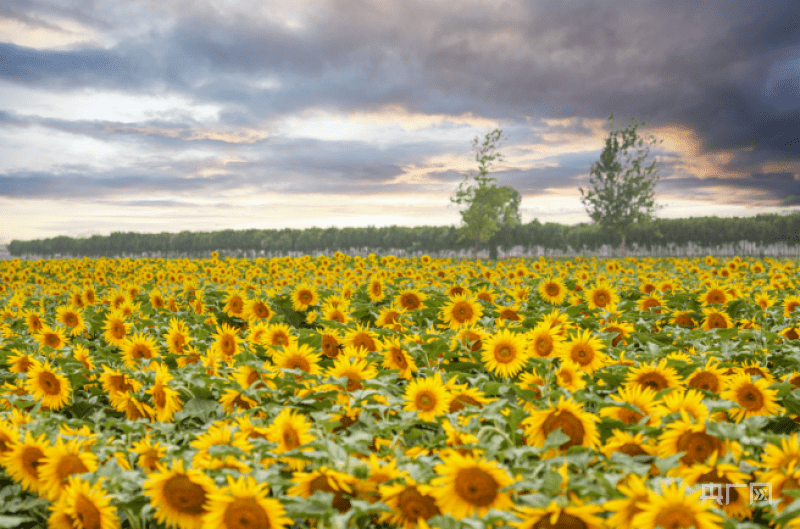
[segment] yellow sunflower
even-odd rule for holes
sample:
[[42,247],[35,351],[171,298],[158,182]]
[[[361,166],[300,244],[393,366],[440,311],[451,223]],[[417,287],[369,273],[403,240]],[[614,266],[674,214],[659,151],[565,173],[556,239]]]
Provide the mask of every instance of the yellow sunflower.
[[609,417],[620,421],[627,425],[637,425],[643,418],[648,417],[646,424],[653,426],[660,424],[660,410],[655,400],[656,391],[648,387],[636,384],[620,386],[617,396],[613,394],[609,397],[620,405],[616,406],[605,406],[599,410],[600,417]]
[[800,296],[796,295],[787,295],[783,300],[782,304],[784,311],[784,316],[788,318],[792,317],[792,313],[800,308]]
[[28,371],[25,386],[26,390],[38,400],[41,401],[43,406],[52,410],[58,410],[64,407],[71,399],[71,385],[68,379],[50,366],[49,361],[45,361],[45,363],[33,365]]
[[217,332],[211,336],[215,340],[211,347],[212,350],[222,358],[225,362],[229,363],[233,361],[232,357],[241,352],[240,344],[244,341],[238,334],[235,328],[224,323],[216,328]]
[[522,522],[513,522],[512,525],[518,529],[571,529],[575,528],[588,529],[601,529],[605,527],[604,520],[596,515],[604,510],[598,505],[588,504],[584,505],[579,499],[572,499],[575,504],[563,507],[552,501],[547,508],[536,508],[525,506],[517,508],[518,516],[522,518]]
[[654,441],[646,438],[643,433],[635,433],[635,434],[617,429],[612,430],[612,436],[607,439],[599,449],[608,457],[617,452],[633,457],[640,455],[652,456],[656,454],[656,447]]
[[663,396],[659,404],[659,413],[664,415],[672,413],[677,413],[686,412],[689,416],[698,421],[705,421],[709,416],[709,409],[702,403],[704,396],[700,391],[694,390],[684,390],[679,388]]
[[269,497],[269,482],[257,483],[252,476],[240,476],[236,480],[230,475],[226,475],[228,486],[223,488],[208,495],[207,513],[203,518],[202,529],[282,529],[287,526],[293,524],[293,520],[287,517],[285,509],[279,500]]
[[559,429],[570,438],[558,448],[565,450],[573,446],[583,446],[591,448],[597,447],[599,442],[599,435],[595,424],[599,420],[595,415],[583,411],[583,405],[573,400],[567,400],[562,396],[554,407],[542,410],[535,411],[521,423],[525,429],[525,434],[529,445],[543,447],[548,434]]
[[679,374],[671,367],[667,367],[667,360],[662,360],[655,364],[642,364],[637,367],[629,368],[626,384],[636,384],[653,389],[655,391],[660,391],[666,388],[677,387],[680,383]]
[[453,296],[450,301],[443,306],[439,317],[452,329],[458,329],[465,326],[472,326],[483,316],[483,310],[482,306],[466,294]]
[[482,517],[491,509],[510,510],[515,506],[508,493],[502,490],[514,482],[507,472],[492,462],[482,459],[476,459],[469,455],[462,455],[454,450],[448,450],[439,453],[443,463],[435,465],[434,470],[438,475],[430,482],[434,487],[430,494],[436,499],[437,505],[441,511],[448,513],[458,520],[476,514]]
[[699,490],[687,495],[685,487],[680,487],[676,484],[671,484],[663,488],[660,494],[651,493],[647,501],[640,502],[638,505],[642,510],[633,517],[631,526],[642,529],[656,529],[657,527],[672,528],[719,529],[722,525],[723,518],[711,511],[714,504],[699,500],[703,492]]
[[733,421],[740,422],[749,417],[758,415],[763,416],[772,416],[782,413],[783,409],[777,403],[777,390],[768,389],[769,381],[762,378],[751,380],[751,375],[744,373],[737,373],[730,378],[728,389],[721,394],[722,398],[736,402],[739,407],[730,409],[728,413]]
[[55,350],[59,350],[67,344],[67,337],[62,327],[52,327],[45,324],[36,335],[37,341],[43,346],[47,346]]
[[538,290],[540,297],[548,303],[554,305],[559,305],[563,303],[567,293],[567,288],[560,279],[551,277],[541,281],[538,286]]
[[705,315],[705,319],[702,328],[703,330],[720,329],[727,329],[733,327],[733,323],[727,313],[711,307],[703,308],[703,312]]
[[343,378],[348,379],[343,389],[347,394],[364,388],[362,381],[373,379],[378,375],[377,370],[367,362],[365,358],[358,357],[360,352],[347,347],[342,355],[335,359],[333,365],[325,372],[326,376],[336,379]]
[[585,298],[587,305],[590,309],[612,307],[617,305],[620,300],[619,296],[615,289],[609,284],[602,282],[598,282],[594,287],[587,290],[585,294]]
[[617,527],[621,529],[638,529],[632,523],[634,516],[643,511],[639,504],[647,501],[651,493],[647,488],[642,478],[634,474],[628,474],[628,476],[619,482],[616,488],[620,492],[625,496],[625,498],[606,501],[603,506],[605,510],[614,513],[607,520],[607,527]]
[[381,343],[381,348],[384,350],[383,355],[382,367],[390,370],[395,369],[400,371],[399,376],[407,380],[411,380],[413,375],[418,370],[413,357],[404,349],[399,337],[387,337]]
[[728,378],[724,370],[718,367],[719,361],[713,358],[709,358],[703,368],[695,370],[692,374],[686,381],[686,387],[710,391],[714,393],[719,394],[727,388]]
[[45,458],[39,463],[38,472],[41,483],[40,490],[41,495],[53,501],[60,497],[67,485],[68,477],[74,474],[81,474],[87,472],[94,472],[98,467],[98,459],[94,454],[84,449],[81,443],[74,441],[65,442],[59,437],[55,445],[48,448],[45,453]]
[[427,299],[427,295],[418,290],[412,289],[402,289],[395,297],[395,303],[406,310],[411,311],[419,309],[424,305],[421,303]]
[[321,369],[319,365],[320,358],[320,354],[313,351],[311,347],[305,344],[300,345],[295,342],[289,345],[284,347],[283,350],[275,353],[273,358],[275,365],[283,369],[298,369],[311,375],[316,375],[321,373]]
[[380,485],[381,500],[392,510],[388,513],[382,513],[379,522],[386,522],[395,527],[399,526],[405,529],[416,529],[422,521],[426,521],[432,517],[440,515],[440,511],[436,504],[436,499],[431,494],[433,489],[430,485],[418,484],[411,478],[407,478],[404,482],[391,485]]
[[223,311],[230,316],[243,317],[245,316],[244,312],[245,304],[242,293],[236,291],[232,292],[228,292],[226,298],[224,299],[225,303]]
[[83,317],[83,313],[80,309],[68,306],[60,306],[56,308],[56,321],[64,324],[69,330],[69,334],[74,336],[82,334],[86,329]]
[[559,386],[560,387],[572,392],[577,391],[586,387],[586,382],[584,379],[584,373],[577,369],[575,365],[568,362],[565,362],[556,373],[556,381]]
[[716,282],[711,282],[706,292],[699,297],[699,300],[705,308],[710,305],[725,305],[731,298],[729,294],[727,293],[725,288]]
[[300,447],[314,440],[314,436],[309,433],[311,426],[303,415],[297,414],[288,408],[284,408],[274,419],[272,423],[266,430],[266,438],[271,442],[279,444],[272,452],[280,454]]
[[102,479],[92,485],[76,476],[70,476],[57,502],[50,506],[52,512],[48,521],[48,527],[62,529],[118,529],[120,525],[119,517],[112,502],[112,496],[102,487]]
[[671,313],[669,322],[673,325],[688,328],[692,328],[696,327],[696,322],[692,317],[689,311],[682,311],[676,310]]
[[123,345],[130,329],[130,324],[125,321],[125,316],[121,313],[116,311],[112,311],[106,315],[104,326],[105,331],[103,336],[106,342],[110,345],[118,346],[118,347]]
[[137,333],[125,340],[121,347],[122,357],[126,366],[130,369],[137,369],[142,367],[141,360],[149,360],[161,356],[156,337],[147,335],[142,333]]
[[306,311],[310,306],[317,305],[319,301],[319,296],[316,289],[314,287],[307,284],[301,284],[294,289],[291,296],[293,307],[295,311]]
[[286,347],[297,341],[297,337],[292,334],[293,329],[288,325],[283,323],[271,324],[264,333],[262,342],[263,344],[275,347]]
[[352,476],[326,467],[322,467],[311,472],[294,472],[292,479],[294,485],[286,492],[290,496],[300,496],[306,499],[319,490],[333,494],[332,507],[343,513],[348,511],[351,507],[351,500],[356,479]]
[[528,334],[528,338],[529,356],[536,358],[552,358],[558,349],[563,337],[559,333],[557,328],[551,326],[546,322],[542,322],[532,329]]
[[667,424],[658,441],[658,456],[667,458],[680,452],[686,452],[680,459],[681,463],[687,466],[698,463],[704,463],[715,451],[721,457],[728,451],[722,441],[706,432],[705,423],[694,422],[685,414],[681,419]]
[[201,471],[196,469],[190,469],[184,470],[184,462],[180,459],[172,459],[171,469],[159,462],[156,473],[149,473],[143,485],[144,495],[148,497],[151,505],[155,512],[154,516],[158,523],[165,524],[170,528],[175,527],[182,529],[201,529],[203,524],[203,517],[208,511],[206,507],[210,495],[217,490],[213,480]]
[[380,303],[385,297],[383,280],[379,276],[374,275],[369,280],[366,288],[368,296],[373,303]]
[[404,411],[415,411],[420,419],[424,421],[431,421],[435,418],[448,412],[448,407],[450,398],[446,390],[445,386],[437,376],[420,378],[409,383],[406,388],[404,398],[405,398]]
[[488,370],[492,371],[495,375],[507,378],[515,376],[525,365],[529,358],[527,351],[526,339],[525,334],[513,333],[506,328],[482,342],[484,349],[481,358]]
[[733,464],[717,462],[717,457],[712,455],[707,464],[697,464],[682,470],[681,476],[690,486],[695,487],[707,484],[713,484],[722,497],[716,501],[721,501],[722,509],[727,516],[741,520],[752,516],[752,509],[748,507],[749,502],[748,495],[743,493],[741,489],[748,490],[748,485],[751,480],[751,476],[740,471],[739,467]]
[[633,326],[629,323],[612,320],[607,323],[602,329],[602,332],[613,333],[617,333],[612,339],[611,345],[615,347],[621,344],[627,345],[627,340],[635,330]]
[[369,328],[369,324],[368,323],[363,326],[358,322],[355,327],[345,332],[344,341],[345,344],[356,349],[363,348],[370,352],[377,351],[379,339],[377,334]]
[[164,338],[167,344],[169,351],[173,354],[179,355],[184,353],[184,347],[188,345],[193,339],[193,338],[189,336],[189,332],[185,325],[185,323],[177,318],[171,318],[168,330]]
[[271,310],[267,301],[262,299],[250,299],[245,302],[244,309],[244,315],[247,320],[254,320],[258,321],[263,320],[269,320],[273,315],[273,311]]
[[133,443],[130,449],[132,453],[138,454],[136,462],[138,467],[150,472],[157,470],[158,465],[166,454],[166,448],[158,442],[153,443],[149,435]]
[[592,335],[591,331],[587,329],[583,332],[579,331],[575,335],[571,335],[569,340],[561,343],[560,342],[558,354],[562,360],[573,364],[578,368],[589,373],[593,372],[605,365],[607,359],[606,355],[602,352],[605,346],[600,339]]
[[24,439],[2,454],[2,463],[8,475],[17,482],[26,490],[35,493],[39,493],[42,483],[38,468],[46,456],[49,445],[46,440],[46,433],[34,438],[30,431],[26,431]]
[[153,399],[153,407],[155,411],[157,421],[166,423],[171,421],[174,414],[182,409],[182,403],[177,390],[171,388],[168,383],[172,378],[166,366],[157,368],[154,384],[146,393],[150,394]]
[[400,331],[403,327],[403,323],[399,320],[405,313],[405,309],[399,308],[393,305],[391,306],[380,307],[376,323],[378,327],[394,329]]

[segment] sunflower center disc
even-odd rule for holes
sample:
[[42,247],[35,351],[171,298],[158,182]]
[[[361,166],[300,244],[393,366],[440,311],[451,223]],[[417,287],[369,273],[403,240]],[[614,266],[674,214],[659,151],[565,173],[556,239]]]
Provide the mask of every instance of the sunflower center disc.
[[204,489],[199,485],[192,482],[186,475],[176,475],[168,480],[164,487],[164,497],[171,507],[180,512],[195,515],[203,513],[203,505],[206,500],[206,495]]
[[489,474],[478,468],[467,468],[459,471],[455,481],[455,489],[458,495],[465,501],[473,506],[484,507],[492,504],[497,496],[498,490],[498,484]]
[[550,523],[550,514],[546,514],[537,522],[533,525],[533,529],[587,529],[587,525],[583,521],[576,517],[562,512],[554,525]]
[[75,503],[75,516],[82,524],[84,529],[101,529],[101,518],[100,513],[93,503],[84,496],[80,494]]
[[424,496],[418,492],[415,488],[407,488],[398,496],[398,507],[408,521],[416,522],[420,518],[426,520],[436,515],[441,514],[433,498],[429,496]]
[[236,498],[228,507],[225,512],[224,518],[227,529],[269,529],[270,525],[268,517],[263,508],[252,498]]

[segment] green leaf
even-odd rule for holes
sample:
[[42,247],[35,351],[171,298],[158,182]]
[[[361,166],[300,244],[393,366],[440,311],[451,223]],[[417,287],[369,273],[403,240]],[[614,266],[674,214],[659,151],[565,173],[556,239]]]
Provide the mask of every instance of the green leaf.
[[5,529],[14,529],[18,528],[22,524],[26,522],[33,521],[34,519],[30,517],[16,516],[0,515],[0,528]]

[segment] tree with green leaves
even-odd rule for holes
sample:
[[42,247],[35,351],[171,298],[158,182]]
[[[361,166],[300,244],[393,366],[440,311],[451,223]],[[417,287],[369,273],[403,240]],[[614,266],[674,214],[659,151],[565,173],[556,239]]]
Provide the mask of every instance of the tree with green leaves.
[[[625,242],[627,233],[635,223],[649,223],[658,207],[655,203],[655,187],[660,178],[657,172],[655,161],[645,168],[643,164],[649,154],[649,146],[657,144],[653,136],[647,145],[637,134],[637,128],[645,122],[637,123],[633,117],[631,123],[627,128],[620,130],[611,130],[599,162],[592,164],[590,171],[590,189],[586,191],[580,187],[581,200],[592,220],[604,229],[621,235],[621,255],[625,257]],[[624,164],[618,159],[621,152],[625,157]],[[635,153],[629,152],[631,148],[637,146]],[[608,120],[613,120],[613,112]]]
[[479,145],[479,136],[474,139],[473,148],[476,152],[476,160],[479,164],[478,174],[472,172],[464,174],[465,180],[460,183],[455,197],[451,197],[451,202],[465,207],[461,212],[462,223],[460,230],[462,239],[474,241],[476,258],[480,244],[486,244],[498,230],[510,228],[520,223],[519,206],[522,196],[510,186],[499,186],[494,183],[498,180],[488,176],[489,168],[495,161],[503,161],[501,153],[496,152],[502,138],[502,130],[496,129],[486,134],[483,143]]

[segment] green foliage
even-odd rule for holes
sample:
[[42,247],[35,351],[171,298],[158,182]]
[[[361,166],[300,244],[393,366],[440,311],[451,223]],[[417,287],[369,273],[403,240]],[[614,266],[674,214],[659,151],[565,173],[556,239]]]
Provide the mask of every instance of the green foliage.
[[[659,179],[654,162],[645,168],[643,164],[649,154],[649,144],[642,149],[646,142],[638,137],[636,120],[632,118],[630,126],[622,130],[611,130],[599,162],[592,164],[590,171],[590,190],[579,188],[582,201],[591,219],[606,230],[622,233],[624,246],[624,237],[634,224],[648,222],[657,208],[654,196],[655,186]],[[625,165],[619,159],[620,152],[625,156]],[[628,151],[634,146],[638,146],[634,154]],[[656,144],[655,137],[649,143]],[[613,120],[613,112],[609,119]]]
[[489,168],[495,160],[502,161],[502,155],[496,151],[502,136],[500,128],[486,134],[483,144],[478,145],[478,137],[474,138],[473,145],[479,165],[479,174],[466,173],[464,181],[460,184],[455,197],[451,198],[451,202],[466,207],[460,212],[462,219],[461,234],[462,238],[474,241],[476,246],[487,243],[494,234],[500,230],[520,224],[519,207],[521,196],[516,190],[508,186],[496,186],[496,178],[488,177]]

